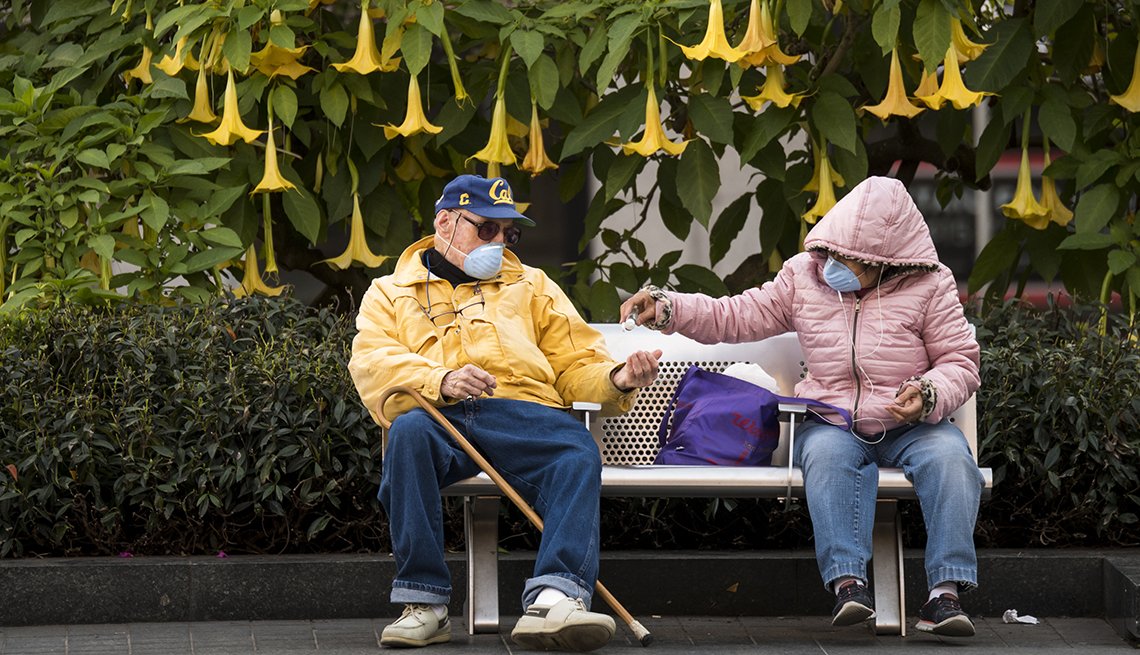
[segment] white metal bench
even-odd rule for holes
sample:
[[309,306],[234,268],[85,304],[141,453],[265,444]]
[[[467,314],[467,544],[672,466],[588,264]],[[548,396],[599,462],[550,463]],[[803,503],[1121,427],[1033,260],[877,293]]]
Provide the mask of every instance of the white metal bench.
[[[667,497],[774,498],[803,497],[802,473],[788,461],[790,427],[803,412],[802,406],[781,406],[792,420],[784,425],[780,444],[769,467],[652,466],[657,450],[660,419],[682,375],[692,365],[719,372],[735,362],[759,363],[779,383],[781,395],[793,395],[793,388],[806,371],[796,334],[785,334],[757,342],[738,344],[702,344],[679,335],[664,335],[641,328],[626,333],[616,324],[595,324],[605,337],[610,354],[619,361],[635,350],[663,350],[658,380],[641,391],[633,408],[625,414],[594,421],[589,426],[602,451],[602,495],[620,497]],[[465,527],[468,575],[466,618],[470,633],[498,632],[498,545],[499,491],[484,473],[446,488],[444,495],[465,497]],[[905,604],[901,529],[896,501],[915,498],[913,488],[900,469],[881,469],[873,539],[873,571],[877,633],[905,635]],[[975,397],[971,397],[951,418],[965,434],[977,460]],[[992,485],[992,469],[982,469],[987,495]],[[590,410],[589,403],[575,407]]]

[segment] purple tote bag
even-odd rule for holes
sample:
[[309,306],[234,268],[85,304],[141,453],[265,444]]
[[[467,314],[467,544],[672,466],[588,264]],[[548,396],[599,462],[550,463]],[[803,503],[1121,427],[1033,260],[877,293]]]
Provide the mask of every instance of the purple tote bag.
[[778,406],[781,402],[801,404],[838,413],[851,427],[851,416],[846,410],[812,399],[780,396],[754,384],[732,377],[691,366],[679,382],[672,400],[663,415],[659,430],[660,450],[653,464],[685,465],[768,466],[779,441],[780,431]]

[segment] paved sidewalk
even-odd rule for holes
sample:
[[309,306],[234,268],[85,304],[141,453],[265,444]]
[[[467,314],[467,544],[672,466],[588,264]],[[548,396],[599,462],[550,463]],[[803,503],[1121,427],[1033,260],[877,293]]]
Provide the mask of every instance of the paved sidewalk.
[[[1046,619],[1039,625],[1004,624],[997,618],[975,618],[978,636],[968,639],[942,639],[910,630],[906,638],[875,636],[869,628],[831,628],[828,617],[650,617],[637,617],[654,634],[654,643],[643,649],[619,622],[619,632],[609,645],[595,653],[643,652],[647,655],[709,653],[732,655],[745,653],[804,654],[876,653],[881,651],[967,655],[998,653],[1037,655],[1043,651],[1083,653],[1134,653],[1138,649],[1122,640],[1104,620],[1084,618]],[[378,647],[378,634],[391,619],[174,623],[145,623],[102,625],[65,625],[0,628],[0,655],[222,655],[323,653],[333,655],[359,655],[394,651]],[[509,632],[516,619],[505,616],[500,634],[469,637],[462,622],[453,619],[452,643],[429,647],[426,653],[460,653],[480,655],[523,652],[510,641]]]

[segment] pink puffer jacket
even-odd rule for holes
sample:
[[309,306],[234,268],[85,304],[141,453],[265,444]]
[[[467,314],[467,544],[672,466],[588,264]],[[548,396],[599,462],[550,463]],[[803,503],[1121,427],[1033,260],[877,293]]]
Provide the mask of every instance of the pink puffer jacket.
[[[818,399],[854,411],[857,431],[870,435],[899,425],[885,409],[905,382],[917,376],[935,389],[936,402],[924,421],[935,423],[950,415],[979,387],[979,347],[964,316],[952,272],[940,263],[925,221],[901,181],[874,176],[861,183],[835,205],[805,238],[805,251],[788,260],[773,281],[734,297],[715,299],[702,294],[668,294],[673,306],[672,320],[665,332],[678,332],[703,343],[752,341],[794,330],[804,351],[808,375],[795,387],[798,396]],[[876,290],[840,294],[828,287],[821,273],[829,252],[864,262],[894,267]]]

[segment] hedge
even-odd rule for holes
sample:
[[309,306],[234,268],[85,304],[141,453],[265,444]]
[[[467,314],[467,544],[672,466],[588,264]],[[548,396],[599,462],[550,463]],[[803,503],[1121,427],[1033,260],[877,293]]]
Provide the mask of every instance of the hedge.
[[[94,307],[67,303],[0,321],[0,478],[0,553],[1,557],[136,554],[278,553],[388,551],[387,521],[374,495],[380,478],[380,433],[359,402],[346,369],[353,329],[352,311],[309,308],[293,300],[252,298],[197,305]],[[995,469],[994,497],[983,504],[976,538],[981,546],[1119,546],[1140,544],[1140,425],[1140,354],[1135,333],[1114,314],[1103,318],[1097,307],[1030,309],[1009,304],[974,317],[983,346],[983,386],[979,396],[981,463]],[[607,498],[603,500],[603,548],[777,548],[810,546],[811,530],[803,504],[789,514],[771,500],[633,499]],[[537,539],[520,515],[503,505],[502,531],[505,548],[533,548]],[[462,549],[461,505],[448,499],[445,512],[448,546]],[[908,544],[920,547],[924,538],[916,503],[907,503]]]

